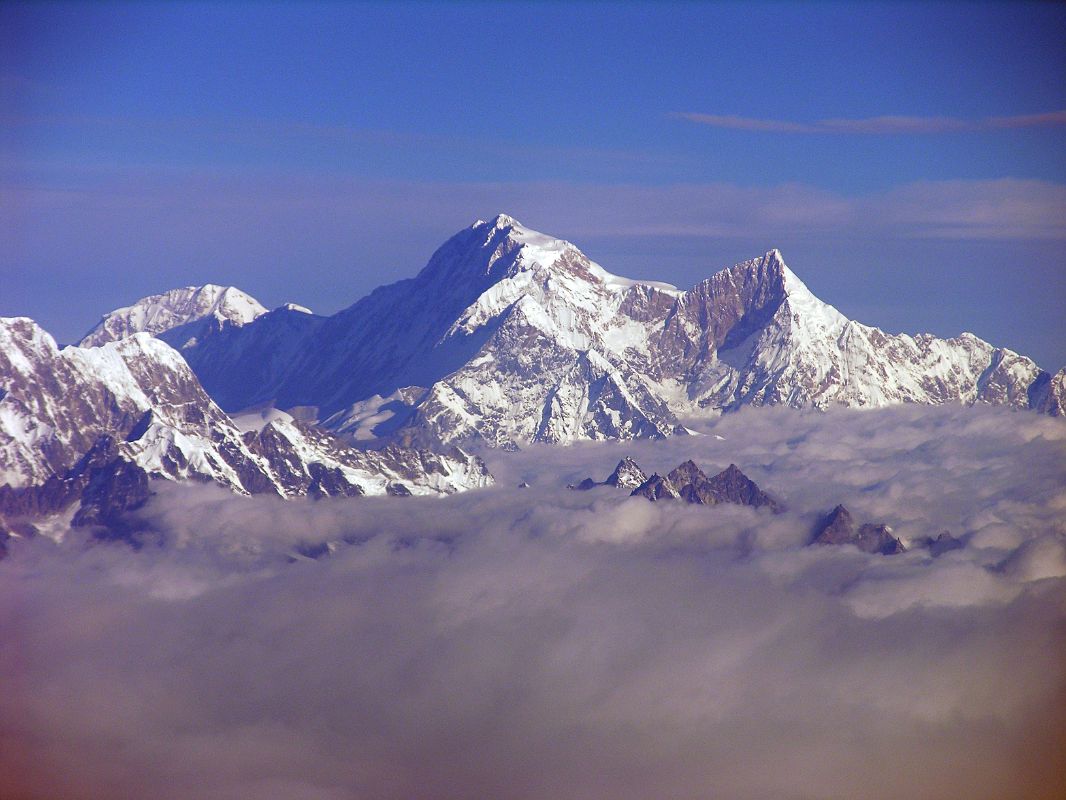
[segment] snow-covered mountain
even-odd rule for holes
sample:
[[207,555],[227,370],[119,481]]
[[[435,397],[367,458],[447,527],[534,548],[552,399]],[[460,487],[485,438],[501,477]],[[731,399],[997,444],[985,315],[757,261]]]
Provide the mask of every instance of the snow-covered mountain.
[[[91,347],[118,340],[139,332],[145,332],[157,335],[171,333],[172,344],[180,349],[185,344],[195,342],[200,328],[218,328],[225,324],[239,326],[249,323],[268,311],[258,301],[236,288],[207,284],[200,287],[184,287],[143,298],[130,306],[117,309],[103,316],[99,323],[78,343],[82,346]],[[172,334],[178,329],[183,329],[184,336]]]
[[776,250],[721,271],[685,292],[664,283],[630,280],[609,273],[569,243],[526,228],[512,218],[502,215],[459,232],[440,248],[416,277],[380,288],[334,317],[297,319],[293,313],[263,315],[245,326],[230,326],[182,351],[208,390],[228,410],[268,404],[284,409],[298,407],[331,429],[354,438],[447,444],[475,439],[496,446],[595,439],[627,439],[684,433],[684,417],[759,405],[875,407],[899,403],[988,403],[1062,414],[1066,377],[1043,372],[1032,360],[966,333],[951,339],[890,334],[848,319],[812,294]]
[[257,419],[247,415],[237,424],[209,397],[181,355],[167,344],[143,332],[98,347],[58,349],[54,339],[28,318],[0,318],[0,516],[53,512],[81,499],[89,488],[106,500],[116,487],[100,487],[100,480],[115,479],[133,488],[132,501],[143,500],[148,479],[190,480],[216,483],[238,493],[272,493],[286,497],[308,495],[441,494],[485,485],[492,481],[481,461],[455,448],[441,455],[392,447],[372,452],[356,450],[333,435],[277,411]]
[[[1060,415],[1066,407],[1066,370],[1052,376],[1025,357],[964,333],[955,339],[890,334],[848,319],[812,294],[775,251],[719,272],[687,291],[662,283],[629,280],[609,273],[569,243],[528,229],[504,214],[461,231],[444,244],[416,277],[380,288],[337,315],[324,318],[292,304],[270,311],[239,290],[210,285],[164,293],[108,314],[78,347],[61,348],[29,318],[0,319],[0,515],[36,515],[81,503],[80,518],[92,523],[145,500],[150,479],[210,481],[240,493],[271,492],[282,496],[445,493],[489,484],[484,464],[456,447],[470,441],[506,448],[533,442],[563,443],[592,439],[628,439],[685,434],[685,418],[755,405],[875,407],[898,403],[990,403]],[[617,481],[631,484],[640,474],[636,466]]]

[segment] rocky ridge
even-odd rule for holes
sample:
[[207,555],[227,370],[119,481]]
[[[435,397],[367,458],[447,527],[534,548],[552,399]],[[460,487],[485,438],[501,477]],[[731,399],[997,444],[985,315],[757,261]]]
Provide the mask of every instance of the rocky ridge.
[[167,344],[142,332],[93,348],[68,347],[60,350],[52,337],[28,318],[0,318],[0,520],[12,531],[24,520],[77,507],[74,523],[110,523],[118,512],[145,501],[150,480],[212,482],[240,494],[272,493],[281,497],[380,494],[442,494],[487,485],[493,480],[481,460],[456,448],[440,453],[389,447],[376,451],[359,450],[330,433],[277,412],[254,427],[241,429],[206,393],[183,358]]
[[489,222],[478,221],[446,242],[417,276],[379,289],[328,319],[281,309],[189,342],[181,351],[210,393],[229,411],[263,405],[306,410],[317,422],[349,438],[435,445],[471,441],[509,448],[532,442],[564,443],[581,440],[654,438],[685,433],[684,417],[761,405],[877,407],[901,403],[987,403],[1061,414],[1066,400],[1066,371],[1051,376],[1028,358],[965,333],[953,339],[890,334],[851,320],[814,296],[775,251],[720,271],[685,292],[665,283],[630,280],[607,272],[570,243],[529,229],[501,214]]
[[667,499],[679,499],[691,504],[714,505],[727,502],[757,508],[765,507],[776,513],[782,510],[778,502],[764,492],[734,464],[710,478],[691,460],[685,461],[664,477],[657,474],[648,476],[631,457],[624,457],[605,481],[598,482],[590,477],[568,488],[582,491],[604,486],[630,490],[631,496],[640,496],[652,501]]
[[813,540],[814,544],[835,545],[854,545],[864,552],[891,555],[904,552],[906,548],[900,540],[892,535],[892,529],[882,524],[867,523],[857,526],[850,512],[842,505],[838,505],[826,516]]

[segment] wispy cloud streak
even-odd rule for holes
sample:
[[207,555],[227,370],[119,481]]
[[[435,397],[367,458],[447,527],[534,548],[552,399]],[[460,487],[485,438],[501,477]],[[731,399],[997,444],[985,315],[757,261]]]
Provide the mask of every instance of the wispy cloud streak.
[[865,118],[832,118],[811,122],[804,122],[691,112],[679,112],[673,116],[698,124],[723,129],[778,133],[823,134],[869,134],[880,135],[903,134],[932,134],[1066,126],[1066,110],[1034,114],[990,117],[974,120],[945,116],[923,116],[887,115]]

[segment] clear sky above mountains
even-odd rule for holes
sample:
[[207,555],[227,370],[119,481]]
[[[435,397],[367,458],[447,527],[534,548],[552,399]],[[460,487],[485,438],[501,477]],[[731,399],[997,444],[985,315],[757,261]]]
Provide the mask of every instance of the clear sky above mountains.
[[211,282],[236,284],[270,306],[289,300],[332,313],[383,282],[414,274],[448,234],[504,210],[531,227],[568,238],[613,272],[689,285],[723,267],[776,246],[813,291],[851,317],[889,329],[952,335],[964,330],[1032,355],[1047,369],[1066,365],[1066,146],[1066,9],[1052,4],[416,4],[131,4],[3,5],[0,13],[0,315],[32,315],[64,341],[76,339],[106,310],[173,286]]

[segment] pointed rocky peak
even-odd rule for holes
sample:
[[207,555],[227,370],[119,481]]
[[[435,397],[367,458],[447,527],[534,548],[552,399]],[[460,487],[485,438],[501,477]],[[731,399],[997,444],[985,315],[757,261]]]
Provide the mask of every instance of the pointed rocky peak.
[[762,257],[739,263],[716,273],[680,296],[678,300],[675,325],[680,336],[685,330],[699,330],[709,346],[716,350],[728,350],[738,345],[769,323],[788,297],[785,277],[791,275],[777,251],[770,251]]
[[268,312],[266,308],[253,298],[235,287],[206,284],[202,286],[189,286],[142,298],[129,306],[116,309],[104,315],[100,321],[78,344],[83,347],[94,347],[141,332],[158,335],[174,329],[204,320],[213,320],[218,324],[244,325]]
[[779,504],[769,495],[763,491],[734,464],[730,464],[725,470],[709,479],[708,484],[718,502],[727,502],[755,507],[766,507],[777,513],[780,509]]
[[719,480],[723,482],[743,482],[752,483],[748,477],[739,469],[736,464],[731,463],[726,469],[714,476],[713,480]]
[[901,541],[892,535],[892,530],[888,525],[867,523],[860,526],[853,543],[865,552],[892,555],[905,552],[905,548]]
[[654,501],[664,499],[676,499],[680,497],[680,494],[675,486],[668,479],[654,473],[650,478],[631,492],[631,496],[642,496],[649,500]]
[[853,517],[843,505],[838,505],[825,518],[818,532],[814,538],[813,543],[831,545],[854,545],[863,552],[890,555],[905,552],[905,547],[899,539],[892,535],[892,529],[886,525],[881,524],[865,523],[857,529]]
[[814,539],[814,543],[825,544],[848,544],[853,540],[855,532],[855,523],[852,516],[845,506],[839,504],[824,518]]
[[[510,278],[518,285],[509,287],[505,294],[526,290],[530,276],[534,273],[548,291],[574,294],[578,302],[591,302],[588,297],[581,298],[588,290],[581,287],[591,283],[596,293],[621,293],[636,287],[645,287],[676,296],[682,293],[669,283],[634,280],[612,274],[591,260],[573,243],[527,227],[513,217],[501,213],[488,222],[479,220],[450,239],[434,253],[426,267],[419,273],[418,280],[449,285],[474,283],[484,289]],[[552,276],[563,280],[552,282]]]
[[516,260],[515,269],[521,271],[539,268],[546,270],[587,273],[583,277],[600,279],[608,274],[600,268],[594,271],[588,258],[573,243],[526,227],[513,217],[501,213],[485,226],[488,231],[487,243],[495,244],[501,235],[513,249]]
[[36,360],[54,358],[58,353],[58,347],[53,337],[33,320],[27,317],[0,317],[0,373],[30,373]]
[[647,480],[647,476],[632,457],[627,456],[619,461],[615,469],[606,480],[606,484],[623,489],[635,489]]
[[[692,460],[688,460],[669,473],[665,478],[655,475],[645,481],[632,492],[633,496],[640,495],[652,500],[667,498],[679,498],[690,504],[715,505],[722,503],[745,505],[756,508],[767,507],[777,514],[780,508],[776,501],[764,492],[734,464],[712,478],[708,478],[705,474]],[[622,470],[625,459],[616,471]]]
[[759,280],[769,282],[776,286],[780,286],[781,290],[787,295],[795,293],[809,293],[809,290],[803,282],[788,266],[780,250],[775,248],[768,251],[761,257],[744,262],[735,266],[733,270],[739,269],[748,273]]
[[709,278],[723,288],[728,285],[738,288],[758,286],[777,294],[784,294],[786,279],[794,276],[786,265],[779,251],[774,249],[759,257],[740,262],[731,267],[721,270]]
[[[709,296],[719,308],[712,316],[712,322],[718,322],[714,317],[722,317],[717,327],[738,323],[745,336],[759,326],[766,323],[781,304],[788,300],[794,311],[839,316],[838,312],[814,296],[800,278],[787,266],[780,251],[774,248],[762,256],[742,262],[718,272],[690,291],[699,297]],[[735,333],[733,339],[739,338]]]
[[512,268],[522,245],[517,236],[517,231],[524,231],[514,219],[502,214],[487,222],[480,220],[452,236],[437,249],[415,279],[419,285],[435,287],[435,291],[463,291],[474,286],[482,290],[505,277]]
[[707,482],[707,477],[703,471],[691,460],[687,460],[674,469],[668,474],[667,478],[673,486],[679,489],[685,486],[700,482]]

